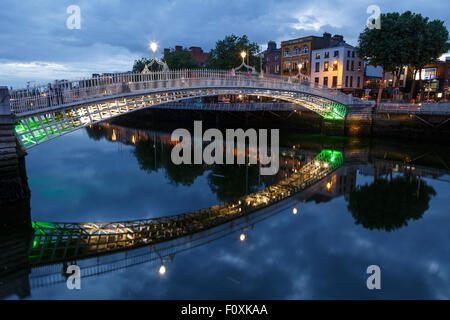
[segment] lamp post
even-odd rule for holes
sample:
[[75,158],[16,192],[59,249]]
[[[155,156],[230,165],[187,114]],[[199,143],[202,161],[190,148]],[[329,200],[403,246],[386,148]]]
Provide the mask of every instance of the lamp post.
[[149,49],[153,52],[153,59],[147,64],[145,66],[142,72],[142,73],[146,74],[150,73],[150,69],[153,64],[156,63],[161,66],[163,70],[161,70],[165,72],[169,71],[169,68],[165,61],[160,61],[160,60],[156,58],[156,53],[158,48],[158,44],[156,42],[152,41],[149,45]]

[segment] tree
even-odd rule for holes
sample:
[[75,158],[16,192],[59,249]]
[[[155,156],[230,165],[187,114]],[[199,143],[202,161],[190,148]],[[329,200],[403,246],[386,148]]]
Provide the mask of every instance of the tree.
[[238,67],[242,62],[241,52],[244,51],[247,53],[248,60],[247,64],[254,67],[260,72],[260,59],[257,55],[259,51],[258,43],[250,42],[246,35],[239,37],[233,34],[232,35],[226,36],[224,40],[220,40],[216,42],[215,48],[211,50],[207,64],[208,68],[227,70]]
[[[422,59],[429,62],[431,56],[436,55],[436,58],[441,55],[442,44],[436,45],[432,43],[434,36],[430,35],[431,30],[438,31],[438,38],[445,37],[447,42],[448,36],[440,29],[439,25],[443,26],[441,21],[432,21],[431,26],[427,22],[428,18],[424,18],[420,15],[408,11],[401,14],[396,12],[392,13],[381,14],[381,29],[370,29],[366,27],[364,31],[359,35],[358,45],[356,49],[357,54],[367,60],[370,65],[383,67],[383,72],[382,81],[380,85],[378,96],[378,102],[380,101],[385,80],[385,72],[392,72],[395,76],[396,81],[394,86],[398,87],[401,71],[405,65],[416,63]],[[433,49],[426,47],[430,45]]]
[[[141,73],[143,70],[146,64],[150,63],[151,61],[152,60],[144,57],[138,60],[135,60],[132,71],[134,73]],[[156,69],[158,65],[156,64],[154,64],[151,69],[153,69],[150,71],[156,71]]]
[[411,58],[410,64],[415,69],[413,77],[413,82],[411,87],[410,98],[414,96],[416,84],[416,75],[419,71],[419,88],[422,88],[422,82],[421,73],[425,65],[435,62],[443,54],[450,50],[450,44],[448,41],[449,33],[445,26],[443,21],[438,20],[428,21],[428,18],[424,18],[419,14],[415,16],[416,22],[414,25],[414,33],[416,37],[415,42],[415,51]]
[[188,49],[176,50],[171,49],[171,51],[166,55],[165,60],[168,65],[170,69],[194,69],[199,68],[201,67],[199,63],[193,58],[192,54]]
[[390,180],[384,179],[377,179],[370,185],[367,184],[350,193],[348,208],[355,220],[355,224],[361,224],[364,228],[391,231],[407,225],[407,221],[411,219],[417,220],[421,218],[429,206],[429,201],[436,193],[433,187],[427,185],[425,181],[409,176],[402,176]]

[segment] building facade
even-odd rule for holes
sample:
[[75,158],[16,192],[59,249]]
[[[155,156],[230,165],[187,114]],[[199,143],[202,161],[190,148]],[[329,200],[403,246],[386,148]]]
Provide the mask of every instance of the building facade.
[[[191,46],[189,49],[191,53],[193,58],[202,66],[200,67],[206,67],[206,64],[210,54],[202,51],[204,50],[200,47]],[[165,48],[164,51],[164,58],[165,60],[167,56],[170,52],[170,48]],[[175,47],[175,51],[182,51],[183,47],[178,45],[176,46]]]
[[330,33],[324,33],[322,37],[310,36],[284,41],[281,44],[281,75],[296,76],[301,75],[304,77],[310,77],[311,73],[311,66],[312,50],[324,48],[344,40],[342,35],[336,35],[332,37]]
[[334,45],[312,51],[312,56],[311,63],[312,67],[311,74],[311,81],[320,86],[328,87],[341,90],[346,93],[351,93],[356,96],[360,96],[362,92],[364,81],[364,61],[356,55],[355,48],[343,41],[334,44]]
[[270,74],[277,74],[279,75],[281,71],[281,48],[277,48],[277,44],[273,41],[269,41],[267,49],[264,53],[264,57],[266,64],[265,69],[265,73]]

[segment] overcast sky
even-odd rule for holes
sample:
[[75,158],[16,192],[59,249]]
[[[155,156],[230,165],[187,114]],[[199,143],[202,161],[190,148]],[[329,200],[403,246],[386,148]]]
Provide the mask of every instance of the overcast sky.
[[[405,0],[390,1],[367,0],[352,1],[256,0],[135,0],[131,1],[111,0],[38,0],[2,0],[2,9],[0,13],[0,85],[23,86],[29,81],[40,83],[55,79],[71,79],[88,76],[94,73],[127,71],[131,70],[134,60],[143,56],[149,56],[148,42],[158,41],[161,55],[163,47],[186,46],[200,46],[207,52],[214,46],[216,41],[232,33],[239,35],[247,34],[250,39],[265,47],[269,40],[275,40],[279,44],[283,40],[310,35],[320,36],[325,31],[335,34],[342,34],[348,43],[356,46],[358,35],[363,29],[369,14],[365,12],[369,5],[378,5],[382,12],[403,12],[409,10],[422,14],[430,18],[443,20],[450,30],[450,6],[448,0],[421,1]],[[70,5],[78,5],[81,10],[81,29],[67,29],[66,21],[70,15],[66,11]]]

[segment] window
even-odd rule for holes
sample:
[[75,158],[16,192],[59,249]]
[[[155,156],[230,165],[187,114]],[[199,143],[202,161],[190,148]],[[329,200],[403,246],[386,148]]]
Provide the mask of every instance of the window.
[[339,51],[335,50],[337,51],[334,51],[334,57],[338,57],[339,55]]
[[325,52],[324,57],[325,58],[329,58],[329,52]]
[[337,71],[338,69],[338,62],[339,61],[335,60],[333,62],[333,71]]
[[351,71],[354,71],[354,60],[352,60],[351,63]]
[[361,87],[360,86],[360,78],[358,75],[357,80],[357,88]]
[[352,58],[355,58],[355,53],[356,52],[352,51]]
[[293,56],[298,56],[299,54],[299,47],[294,47],[293,52]]
[[362,71],[361,70],[362,64],[360,60],[358,63],[358,72]]
[[345,87],[348,87],[348,76],[346,76],[345,81]]
[[275,57],[275,61],[278,61],[279,60],[279,56],[277,54]]
[[314,81],[317,86],[319,83],[319,77],[315,77]]
[[315,67],[315,72],[320,72],[320,62],[316,62]]
[[270,57],[267,57],[266,60],[268,62],[270,62]]
[[353,86],[353,76],[350,76],[350,88],[354,87]]
[[284,57],[290,57],[290,48],[285,48],[284,51]]
[[350,57],[350,51],[347,51],[347,57]]
[[324,77],[323,81],[323,85],[327,87],[328,85],[328,77]]
[[309,47],[306,45],[305,44],[302,48],[302,54],[308,54],[309,52]]
[[332,88],[336,88],[337,86],[337,76],[333,76],[332,81]]
[[320,53],[316,53],[316,59],[320,59]]
[[328,71],[329,63],[330,62],[324,62],[324,71]]
[[348,59],[346,65],[346,70],[349,71],[349,65],[350,61]]

